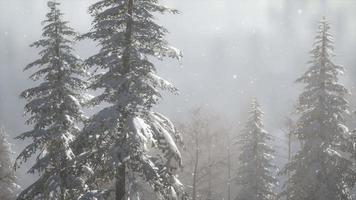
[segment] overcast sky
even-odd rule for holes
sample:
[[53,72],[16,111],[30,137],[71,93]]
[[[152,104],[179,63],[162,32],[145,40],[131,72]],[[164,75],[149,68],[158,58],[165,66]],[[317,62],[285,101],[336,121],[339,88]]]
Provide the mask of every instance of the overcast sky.
[[[356,77],[356,58],[355,54],[356,44],[356,1],[351,0],[198,0],[164,0],[165,4],[180,10],[182,14],[176,15],[157,16],[160,23],[166,25],[170,32],[168,38],[172,45],[182,50],[184,57],[181,63],[171,60],[158,63],[159,74],[172,82],[180,89],[180,96],[166,96],[157,108],[173,119],[183,120],[189,110],[194,107],[203,105],[223,115],[228,121],[237,123],[253,96],[258,98],[266,113],[265,124],[270,131],[278,133],[283,117],[291,112],[301,87],[293,82],[306,68],[313,39],[315,35],[318,20],[325,16],[330,20],[335,38],[337,63],[345,65],[347,72],[343,81],[352,90]],[[34,84],[27,79],[29,73],[21,71],[25,65],[37,58],[37,51],[29,47],[32,42],[40,38],[42,21],[47,11],[46,0],[0,0],[0,124],[4,125],[13,138],[29,128],[24,125],[23,108],[25,102],[18,98],[20,92]],[[81,34],[89,30],[91,18],[87,13],[87,7],[96,0],[62,0],[62,10],[72,26]],[[97,50],[92,41],[82,41],[77,46],[77,52],[81,57],[86,58]],[[29,184],[29,179],[24,177],[24,168],[19,171],[20,184]],[[15,156],[25,143],[14,142]]]

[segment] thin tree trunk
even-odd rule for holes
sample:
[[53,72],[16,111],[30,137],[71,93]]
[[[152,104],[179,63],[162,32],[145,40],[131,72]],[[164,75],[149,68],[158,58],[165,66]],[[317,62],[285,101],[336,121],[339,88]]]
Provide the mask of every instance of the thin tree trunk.
[[[59,176],[60,188],[60,192],[59,196],[60,200],[65,200],[66,196],[65,194],[66,190],[66,181],[65,183],[66,177],[66,173],[65,171],[67,166],[66,165],[66,158],[63,159],[63,160],[58,163],[59,171],[58,170]],[[55,28],[56,39],[55,48],[55,53],[58,58],[58,60],[56,64],[58,65],[58,84],[60,84],[62,83],[62,79],[61,74],[62,76],[62,69],[61,71],[62,65],[60,51],[60,42],[59,35],[61,30],[57,30],[59,29],[58,24],[56,24]],[[57,11],[55,11],[55,21],[57,23],[59,21],[59,16],[57,15]],[[63,116],[64,109],[61,109],[59,114],[62,116]],[[61,91],[62,93],[62,89],[60,92],[60,96],[62,96]],[[55,10],[57,9],[55,4],[54,7]],[[60,148],[61,144],[59,144],[58,148]],[[57,3],[56,2],[56,1],[53,2]],[[65,126],[65,124],[62,125]]]
[[[122,57],[123,67],[123,73],[129,73],[130,71],[130,50],[132,41],[133,23],[133,6],[134,0],[127,0],[127,15],[128,17],[126,21],[125,43],[125,49],[123,53],[123,59]],[[124,163],[121,163],[123,164],[119,166],[117,170],[116,178],[115,191],[115,200],[124,200],[124,198],[126,190],[126,167]]]
[[60,188],[61,186],[60,191],[60,200],[65,200],[65,189],[66,185],[64,184],[66,184],[64,180],[65,180],[66,175],[65,173],[65,169],[61,169],[60,172]]
[[[287,137],[288,159],[288,163],[290,163],[292,158],[292,134],[295,127],[294,128],[294,123],[291,118],[286,118],[285,124],[287,128],[286,127],[285,132]],[[287,170],[287,183],[286,192],[287,192],[286,196],[286,200],[289,200],[290,198],[290,192],[291,178],[291,174],[290,170]]]
[[256,163],[254,164],[256,164],[255,169],[255,194],[256,200],[257,200],[259,196],[259,195],[258,191],[259,193],[258,182],[259,182],[258,177],[258,163],[257,165],[258,161],[257,162],[258,158],[259,155],[257,154],[259,153],[258,150],[258,143],[259,139],[257,134],[255,130],[254,132],[254,136],[256,141],[254,145],[254,153],[255,159],[254,157]]
[[227,200],[231,200],[231,151],[230,136],[228,132],[227,151],[227,160],[228,164],[227,162],[228,174],[228,181],[227,185],[228,187]]
[[208,152],[208,191],[207,200],[212,200],[212,140],[211,142],[212,137],[210,136],[208,140],[208,149],[209,147]]
[[123,53],[123,61],[124,73],[129,73],[130,71],[130,50],[132,41],[133,23],[133,1],[135,0],[128,0],[128,2],[127,9],[128,9],[127,13],[128,17],[126,23],[125,42],[125,49]]
[[193,182],[193,193],[192,200],[196,200],[196,194],[197,178],[198,169],[199,159],[199,140],[197,132],[195,135],[195,163],[194,167]]
[[123,200],[125,195],[126,185],[125,186],[126,180],[126,167],[124,163],[117,168],[116,182],[115,187],[115,200]]
[[[292,162],[291,161],[291,130],[289,130],[288,133],[288,163]],[[291,199],[290,198],[290,194],[291,174],[289,169],[287,172],[288,181],[287,192],[287,200]]]

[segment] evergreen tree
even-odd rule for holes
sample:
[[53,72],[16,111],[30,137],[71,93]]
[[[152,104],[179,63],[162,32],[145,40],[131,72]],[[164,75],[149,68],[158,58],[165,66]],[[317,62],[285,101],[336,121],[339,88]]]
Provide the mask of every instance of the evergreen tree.
[[[92,83],[89,89],[104,91],[90,102],[94,106],[105,103],[106,107],[97,113],[91,118],[78,139],[78,143],[81,147],[81,160],[90,165],[94,173],[87,183],[98,193],[105,195],[109,194],[114,195],[116,200],[129,199],[135,199],[139,190],[134,186],[138,183],[148,183],[155,191],[159,199],[174,199],[179,198],[183,188],[175,175],[175,171],[181,164],[181,155],[174,140],[179,136],[173,124],[164,116],[152,110],[161,98],[160,90],[167,90],[176,93],[176,88],[163,79],[157,76],[153,58],[160,59],[167,57],[180,58],[180,52],[169,46],[164,38],[167,32],[165,28],[155,23],[155,14],[177,13],[177,11],[160,5],[158,0],[101,0],[90,6],[89,11],[94,18],[92,30],[82,38],[90,38],[99,44],[100,52],[87,59],[86,64],[93,67],[98,67],[101,73],[97,74],[91,79]],[[106,186],[112,181],[116,182],[112,188],[97,187],[99,182]],[[82,196],[86,198],[92,194],[88,193]]]
[[29,125],[33,125],[33,129],[18,136],[17,139],[31,139],[32,141],[19,155],[16,162],[16,167],[27,161],[32,156],[36,155],[36,163],[30,168],[29,173],[38,173],[40,176],[37,181],[24,190],[17,199],[74,199],[74,189],[78,182],[73,170],[73,163],[74,155],[71,147],[71,143],[80,130],[77,125],[85,119],[80,106],[85,102],[86,98],[82,90],[87,87],[85,82],[80,79],[86,75],[86,71],[80,59],[73,54],[72,46],[74,42],[70,39],[77,34],[68,26],[68,22],[62,20],[63,16],[58,7],[60,5],[54,1],[49,1],[48,4],[50,11],[46,16],[48,17],[43,22],[44,26],[43,31],[43,39],[39,40],[30,46],[41,49],[39,54],[41,57],[30,64],[24,69],[27,70],[37,67],[35,72],[29,77],[34,81],[42,81],[38,86],[28,89],[21,93],[21,97],[28,101],[25,107],[25,112],[31,116],[25,123]]
[[6,138],[7,136],[5,130],[2,128],[0,128],[0,199],[3,200],[14,200],[16,197],[16,192],[18,191],[19,187],[16,182],[16,178],[12,166],[13,165],[10,156],[11,152],[10,145]]
[[277,197],[274,191],[277,181],[273,175],[273,171],[276,167],[272,163],[274,156],[274,150],[268,143],[272,140],[272,136],[264,130],[262,119],[263,114],[261,110],[260,106],[255,99],[252,104],[252,108],[246,125],[237,143],[241,146],[241,153],[239,157],[239,164],[236,178],[239,190],[236,200],[273,200]]
[[343,73],[344,68],[333,63],[332,59],[333,55],[333,37],[329,32],[330,26],[328,22],[324,19],[319,22],[319,29],[316,37],[313,50],[311,51],[312,57],[309,68],[297,82],[307,84],[299,98],[297,110],[300,115],[293,134],[298,138],[301,144],[301,148],[287,165],[284,172],[290,174],[288,189],[283,192],[282,195],[289,195],[289,200],[351,200],[350,190],[354,187],[355,173],[352,168],[352,163],[349,158],[351,152],[349,148],[350,140],[350,135],[347,127],[345,124],[345,115],[347,115],[348,103],[345,98],[348,93],[347,89],[339,83],[339,75]]

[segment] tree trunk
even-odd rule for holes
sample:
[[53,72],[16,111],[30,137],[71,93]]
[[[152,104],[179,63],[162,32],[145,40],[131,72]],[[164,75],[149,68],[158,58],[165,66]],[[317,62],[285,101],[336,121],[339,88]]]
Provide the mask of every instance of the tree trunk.
[[199,140],[197,132],[195,135],[195,141],[196,145],[195,150],[195,163],[194,167],[193,182],[193,189],[192,200],[196,200],[196,193],[197,177],[198,170],[199,156]]
[[227,160],[228,164],[227,162],[228,174],[228,180],[227,185],[228,183],[227,187],[228,186],[227,200],[231,200],[231,149],[230,136],[228,132],[228,137],[227,146],[228,144],[227,151]]
[[126,185],[126,168],[124,163],[117,168],[116,180],[115,189],[115,200],[123,200],[125,195]]
[[[60,192],[59,197],[60,200],[65,200],[66,198],[66,194],[65,196],[66,190],[66,168],[67,170],[66,162],[66,158],[65,158],[59,162],[61,163],[58,163],[59,171]],[[58,59],[56,63],[58,70],[58,84],[62,84],[61,78],[62,72],[61,70],[62,66],[60,50],[60,44],[61,42],[59,38],[60,32],[60,28],[58,24],[56,24],[55,29],[56,38],[55,45],[55,53],[58,58]],[[55,12],[55,22],[58,23],[59,21],[59,16],[58,16],[56,10]],[[64,109],[61,109],[59,113],[58,113],[61,117],[64,116]],[[62,143],[61,145],[57,143],[56,147],[61,148]],[[54,7],[55,11],[57,8],[55,3]],[[62,97],[62,94],[58,95]],[[65,124],[62,125],[65,126]]]
[[212,160],[212,137],[210,134],[208,141],[208,149],[209,147],[208,152],[208,189],[207,200],[212,200],[212,163],[213,165]]
[[61,186],[60,191],[60,200],[65,200],[65,187],[66,187],[65,183],[64,179],[65,181],[65,173],[63,169],[60,173],[60,188]]
[[[291,135],[292,137],[291,129],[288,133],[288,163],[292,162],[291,161]],[[291,199],[290,198],[290,193],[291,177],[291,173],[289,169],[287,172],[288,181],[287,192],[287,200]]]
[[122,73],[129,73],[130,71],[130,50],[132,41],[133,23],[133,0],[128,0],[127,4],[127,17],[128,15],[126,22],[125,41],[125,49],[123,53],[123,59],[122,57],[124,72]]
[[[123,65],[123,74],[129,73],[130,71],[130,50],[132,41],[133,23],[133,6],[134,0],[127,0],[127,18],[126,22],[125,41],[125,50],[124,50],[122,59]],[[116,179],[115,190],[115,200],[124,200],[124,198],[126,190],[126,167],[124,163],[122,163],[117,169]]]

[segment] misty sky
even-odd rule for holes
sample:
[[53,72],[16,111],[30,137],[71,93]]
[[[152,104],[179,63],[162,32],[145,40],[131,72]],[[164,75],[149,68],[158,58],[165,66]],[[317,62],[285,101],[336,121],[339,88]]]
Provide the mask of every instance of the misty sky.
[[[178,87],[181,94],[177,96],[166,96],[157,108],[173,119],[184,120],[187,113],[193,107],[203,105],[212,110],[217,112],[229,121],[237,124],[253,97],[258,98],[264,108],[266,128],[271,132],[278,132],[283,118],[291,112],[301,87],[293,82],[306,70],[310,50],[317,26],[317,21],[325,15],[332,24],[332,31],[335,37],[336,63],[346,66],[347,72],[343,80],[349,89],[353,89],[356,78],[356,24],[354,20],[356,16],[356,1],[352,0],[213,0],[165,0],[166,5],[179,9],[182,14],[176,15],[157,16],[161,24],[166,25],[170,32],[168,38],[171,44],[183,51],[184,57],[181,63],[171,60],[158,63],[159,73]],[[21,91],[35,84],[28,80],[29,72],[22,71],[25,65],[36,59],[38,51],[29,47],[32,42],[40,38],[42,21],[47,11],[46,0],[0,0],[0,124],[4,125],[13,138],[29,128],[24,125],[23,108],[25,102],[18,98]],[[90,29],[91,18],[87,13],[87,7],[96,0],[61,0],[63,13],[71,26],[82,34]],[[98,50],[91,41],[87,40],[77,44],[77,54],[85,58]],[[29,179],[22,178],[25,168],[19,171],[20,184],[25,185],[29,183]],[[15,156],[25,143],[14,142]]]

